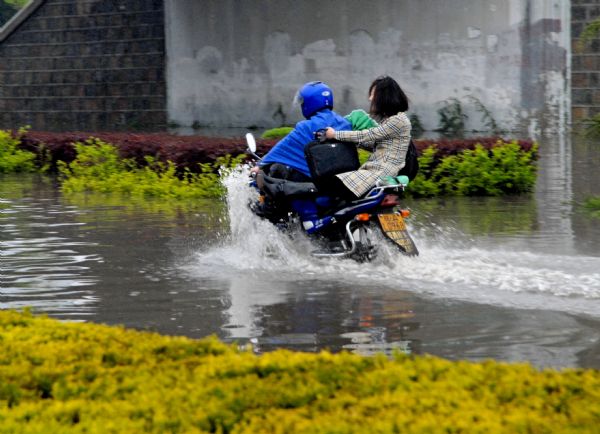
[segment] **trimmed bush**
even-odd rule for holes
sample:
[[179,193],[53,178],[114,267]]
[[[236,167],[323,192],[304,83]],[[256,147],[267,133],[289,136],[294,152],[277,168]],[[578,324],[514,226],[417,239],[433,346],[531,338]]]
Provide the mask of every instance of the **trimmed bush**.
[[261,136],[262,139],[278,139],[278,140],[284,137],[291,132],[294,128],[295,127],[278,127],[276,128],[270,129],[265,131]]
[[37,156],[33,153],[19,149],[20,140],[19,135],[25,134],[25,129],[19,131],[18,135],[13,135],[10,131],[0,130],[0,174],[4,173],[25,172],[33,172],[35,169],[34,161]]
[[222,167],[230,168],[239,165],[243,157],[233,158],[228,156],[217,158],[214,163],[205,163],[200,165],[200,173],[193,173],[185,167],[181,175],[177,176],[175,164],[170,161],[164,163],[157,161],[152,156],[145,156],[145,166],[139,166],[134,159],[122,159],[118,154],[117,148],[98,139],[91,139],[84,144],[74,143],[77,157],[70,163],[59,162],[59,169],[62,176],[61,190],[68,193],[91,191],[105,193],[117,193],[139,197],[160,197],[176,199],[218,197],[223,194],[223,188],[219,180],[218,170]]
[[[418,197],[440,195],[488,195],[517,194],[531,191],[535,185],[536,173],[537,144],[530,140],[514,140],[509,142],[496,138],[474,138],[457,140],[416,140],[420,166],[419,174],[409,187],[408,194]],[[209,180],[217,182],[216,173],[219,166],[232,163],[230,155],[242,155],[246,148],[245,139],[225,139],[187,136],[183,137],[166,134],[98,133],[98,139],[115,147],[118,157],[127,161],[126,168],[128,172],[136,172],[135,178],[130,176],[120,184],[120,190],[126,192],[132,189],[124,185],[138,182],[139,169],[147,168],[146,177],[158,177],[162,182],[173,176],[185,182],[190,176],[200,175],[193,182]],[[24,150],[36,153],[37,165],[54,170],[74,161],[77,155],[75,143],[83,143],[90,139],[88,133],[39,133],[25,132],[22,136],[18,145]],[[74,179],[64,191],[80,191],[84,190],[105,191],[96,181],[93,188],[82,187]],[[258,152],[263,155],[275,144],[277,140],[260,140]],[[204,197],[212,197],[222,191],[220,186],[216,186]],[[359,156],[362,163],[368,158],[369,153],[361,149]],[[69,180],[74,177],[75,171],[63,172]],[[151,194],[149,189],[145,189],[144,195]],[[105,182],[106,187],[117,184]],[[240,156],[237,161],[248,157]]]
[[[51,170],[57,170],[57,161],[72,162],[76,156],[74,143],[82,143],[93,137],[114,145],[118,149],[120,157],[133,159],[140,165],[145,164],[145,156],[151,156],[161,162],[172,161],[179,171],[185,168],[198,172],[199,163],[214,163],[217,158],[228,155],[238,155],[244,153],[246,149],[245,138],[219,138],[195,136],[179,136],[161,133],[147,134],[123,133],[59,133],[26,131],[21,137],[19,147],[24,150],[35,153],[42,162],[49,164]],[[489,150],[502,140],[496,137],[453,140],[445,139],[433,140],[429,139],[415,140],[415,144],[420,155],[425,149],[435,145],[437,150],[435,165],[446,156],[458,154],[467,149],[475,149],[475,145],[479,144]],[[276,139],[258,139],[258,153],[262,155],[269,151],[277,141]],[[516,140],[515,142],[525,151],[531,151],[534,147],[533,140]]]
[[[427,140],[415,141],[419,154],[419,172],[407,189],[407,194],[416,197],[427,197],[443,195],[480,196],[494,196],[525,193],[532,191],[535,185],[537,173],[535,162],[537,155],[537,144],[531,141],[522,141],[516,140],[509,142],[499,139],[472,139],[461,141],[442,140],[437,142]],[[370,154],[361,149],[359,155],[362,165]]]
[[600,422],[600,372],[592,370],[539,371],[526,364],[452,362],[428,356],[412,357],[398,354],[391,359],[381,355],[370,358],[344,353],[334,355],[327,352],[311,354],[279,350],[259,356],[226,345],[213,338],[194,340],[92,324],[68,323],[11,311],[1,311],[0,319],[0,433],[295,433],[421,433],[425,432],[564,433],[596,433]]
[[[76,157],[75,143],[83,143],[92,138],[97,138],[103,142],[112,144],[116,147],[121,158],[134,160],[140,166],[148,165],[146,157],[150,156],[156,161],[166,163],[170,160],[175,166],[178,174],[183,173],[186,169],[193,173],[201,173],[201,164],[214,164],[219,159],[227,156],[244,154],[246,147],[245,138],[219,138],[195,136],[179,136],[161,133],[144,134],[126,133],[77,133],[26,132],[21,139],[20,145],[21,149],[36,153],[41,160],[47,161],[51,171],[58,171],[58,161],[69,163],[73,161]],[[277,140],[258,140],[258,152],[263,155],[275,144]]]
[[583,206],[584,210],[591,216],[595,218],[600,218],[600,197],[590,197],[584,201]]
[[475,138],[453,139],[427,139],[415,140],[415,145],[420,154],[426,149],[435,145],[437,159],[440,160],[447,156],[460,154],[466,150],[474,150],[478,144],[485,149],[489,150],[504,143],[514,143],[525,152],[532,152],[533,159],[537,159],[537,145],[534,140],[526,139],[516,139],[508,141],[498,137],[479,137]]
[[[523,149],[516,141],[507,143],[499,140],[495,145],[485,149],[483,144],[476,143],[473,149],[466,149],[460,153],[439,158],[439,151],[435,145],[425,149],[419,159],[420,167],[419,173],[409,188],[410,195],[418,196],[451,195],[474,196],[497,196],[507,194],[518,194],[532,191],[536,181],[536,168],[534,161],[538,146],[533,146],[528,150]],[[439,161],[436,166],[436,158]]]

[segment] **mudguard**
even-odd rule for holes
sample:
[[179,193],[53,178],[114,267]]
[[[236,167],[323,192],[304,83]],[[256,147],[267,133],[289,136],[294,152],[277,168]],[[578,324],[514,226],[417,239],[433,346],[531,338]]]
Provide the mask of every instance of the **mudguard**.
[[377,214],[377,219],[382,232],[386,237],[392,241],[408,256],[418,256],[418,250],[407,229],[403,217],[397,213],[386,213],[384,214]]

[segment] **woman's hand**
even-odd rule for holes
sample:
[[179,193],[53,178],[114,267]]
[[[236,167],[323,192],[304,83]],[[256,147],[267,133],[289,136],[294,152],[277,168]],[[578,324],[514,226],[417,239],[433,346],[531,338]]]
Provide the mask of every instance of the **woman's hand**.
[[329,127],[328,127],[325,132],[325,135],[327,139],[334,139],[335,137],[335,131],[333,128]]

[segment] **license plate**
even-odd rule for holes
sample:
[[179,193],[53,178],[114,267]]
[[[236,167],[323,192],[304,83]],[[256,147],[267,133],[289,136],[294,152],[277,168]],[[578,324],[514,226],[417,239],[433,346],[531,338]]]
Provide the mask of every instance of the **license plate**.
[[399,214],[378,214],[378,218],[382,228],[385,232],[402,231],[406,230],[406,226],[403,217]]

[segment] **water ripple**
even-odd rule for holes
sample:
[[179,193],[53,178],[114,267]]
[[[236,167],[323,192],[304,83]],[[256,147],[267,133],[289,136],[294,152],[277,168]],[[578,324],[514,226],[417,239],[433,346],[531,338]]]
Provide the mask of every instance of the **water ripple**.
[[92,271],[92,264],[103,262],[103,258],[95,253],[88,253],[89,248],[95,247],[96,243],[74,240],[79,231],[85,230],[85,223],[74,220],[78,214],[76,207],[66,207],[44,199],[23,198],[14,200],[0,199],[2,206],[0,213],[0,303],[1,309],[32,307],[34,310],[63,315],[88,315],[94,313],[99,299],[89,287],[96,284],[100,279]]

